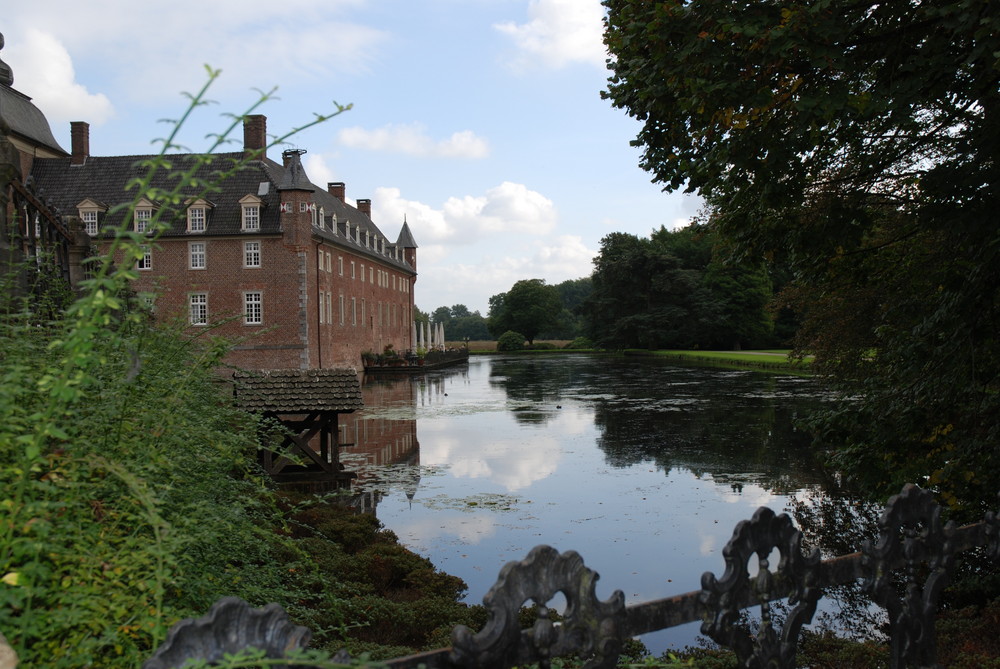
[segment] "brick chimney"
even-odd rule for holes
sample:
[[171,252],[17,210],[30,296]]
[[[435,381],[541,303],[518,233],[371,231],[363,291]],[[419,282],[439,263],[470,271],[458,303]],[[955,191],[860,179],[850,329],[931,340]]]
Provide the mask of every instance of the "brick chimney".
[[357,199],[357,210],[364,214],[370,218],[371,216],[371,199]]
[[266,131],[266,117],[263,115],[247,115],[244,120],[244,154],[248,159],[252,156],[262,160],[266,157],[267,138]]
[[82,121],[71,122],[71,165],[80,165],[84,164],[89,156],[89,124]]
[[328,182],[328,192],[339,199],[342,203],[345,202],[346,194],[346,184],[343,182]]

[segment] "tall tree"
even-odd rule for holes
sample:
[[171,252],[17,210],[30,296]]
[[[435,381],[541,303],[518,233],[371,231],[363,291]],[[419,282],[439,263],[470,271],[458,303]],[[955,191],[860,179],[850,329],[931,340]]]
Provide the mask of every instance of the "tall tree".
[[800,345],[816,352],[819,365],[862,401],[823,427],[822,434],[836,434],[840,464],[872,477],[871,484],[891,490],[903,479],[929,479],[953,505],[991,500],[1000,486],[1000,358],[996,334],[1000,329],[1000,164],[1000,15],[994,3],[977,0],[749,3],[709,0],[608,0],[605,40],[612,56],[607,98],[644,123],[635,143],[643,147],[642,166],[667,188],[697,190],[712,207],[712,221],[737,255],[782,262],[793,273],[787,301],[808,308]]
[[509,330],[521,333],[530,345],[539,333],[555,324],[562,307],[558,291],[554,286],[550,286],[542,279],[529,279],[516,282],[507,293],[490,297],[489,328],[495,337]]

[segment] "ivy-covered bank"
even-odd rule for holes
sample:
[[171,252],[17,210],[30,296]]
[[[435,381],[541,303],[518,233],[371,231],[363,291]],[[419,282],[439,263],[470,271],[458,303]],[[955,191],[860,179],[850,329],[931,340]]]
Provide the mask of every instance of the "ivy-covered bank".
[[207,337],[194,337],[180,328],[155,326],[142,317],[115,318],[94,329],[90,345],[74,353],[88,363],[76,377],[81,400],[74,406],[54,405],[48,389],[54,365],[65,364],[66,324],[12,311],[10,304],[0,324],[0,456],[5,464],[0,473],[0,577],[0,629],[25,666],[78,667],[137,667],[163,639],[167,628],[182,617],[201,615],[221,596],[236,595],[258,606],[274,600],[286,608],[296,622],[314,630],[313,647],[386,656],[446,643],[447,632],[455,623],[480,624],[478,611],[458,602],[465,585],[404,548],[370,516],[354,514],[331,499],[280,494],[256,471],[255,452],[259,420],[232,407],[231,394],[213,371],[223,350]]

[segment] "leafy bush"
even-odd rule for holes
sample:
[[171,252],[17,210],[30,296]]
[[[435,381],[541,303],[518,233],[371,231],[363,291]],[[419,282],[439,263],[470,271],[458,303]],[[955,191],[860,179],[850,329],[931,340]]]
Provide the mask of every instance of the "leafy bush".
[[577,337],[563,348],[569,349],[592,349],[596,348],[594,342],[590,339],[586,337]]
[[497,341],[497,351],[518,351],[523,349],[525,340],[525,337],[519,333],[512,331],[507,331],[500,336]]

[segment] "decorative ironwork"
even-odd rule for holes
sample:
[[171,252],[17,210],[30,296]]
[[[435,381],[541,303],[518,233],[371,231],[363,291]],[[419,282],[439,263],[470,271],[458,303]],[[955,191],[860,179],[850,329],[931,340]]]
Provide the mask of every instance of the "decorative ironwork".
[[[787,515],[761,508],[750,520],[739,523],[723,552],[727,569],[720,580],[709,572],[702,577],[702,590],[624,607],[624,595],[617,590],[608,601],[599,601],[594,593],[598,574],[585,567],[577,552],[560,553],[548,546],[535,547],[523,561],[506,564],[484,601],[491,617],[484,629],[475,634],[462,625],[452,632],[453,646],[386,661],[388,669],[458,668],[499,669],[536,663],[546,668],[551,658],[573,654],[586,661],[587,669],[610,669],[615,666],[625,638],[702,619],[702,632],[736,651],[743,667],[791,668],[796,666],[796,642],[802,626],[811,620],[824,587],[862,581],[868,594],[888,611],[891,625],[891,667],[935,667],[934,615],[938,598],[952,570],[955,553],[983,545],[992,559],[1000,558],[1000,516],[989,511],[983,522],[958,528],[940,523],[941,510],[930,493],[910,484],[890,500],[879,522],[879,541],[874,545],[867,541],[862,551],[820,562],[818,551],[803,554],[800,534]],[[254,611],[238,599],[221,599],[204,618],[181,621],[143,669],[162,669],[181,665],[186,658],[211,658],[249,646],[266,649],[270,657],[280,658],[287,649],[304,646],[310,637],[307,629],[292,625],[277,604]],[[761,606],[761,627],[755,636],[739,622],[739,611],[752,606]],[[779,633],[768,602],[785,598],[793,607]],[[520,629],[520,608],[530,600],[538,605],[538,618],[531,629]],[[545,605],[559,592],[568,600],[563,620],[555,623]],[[781,556],[773,572],[767,559],[775,548]],[[750,577],[747,563],[756,555],[759,573]],[[897,582],[906,588],[903,598],[896,593]],[[342,652],[334,661],[349,661]]]
[[[749,521],[741,521],[736,527],[732,537],[723,550],[726,568],[721,580],[709,571],[703,575],[701,600],[707,612],[701,631],[717,642],[732,647],[745,667],[793,666],[798,638],[802,625],[810,622],[822,593],[817,584],[817,568],[820,558],[818,549],[805,556],[801,549],[802,533],[793,526],[788,514],[775,515],[769,508],[760,507]],[[747,626],[739,624],[741,609],[745,607],[748,595],[759,602],[761,614],[760,628],[754,636]],[[769,602],[787,593],[789,604],[795,605],[780,631],[776,630]],[[768,557],[775,548],[781,554],[776,571],[771,572]],[[758,574],[751,578],[747,563],[755,554],[758,562]]]
[[153,656],[143,664],[143,669],[173,669],[182,666],[187,660],[198,659],[213,662],[222,660],[225,654],[251,648],[265,651],[267,659],[282,659],[290,650],[305,648],[311,638],[311,632],[308,628],[292,624],[284,610],[277,604],[272,603],[260,608],[251,608],[249,604],[237,597],[226,597],[217,601],[204,617],[183,619],[171,628],[166,639]]
[[[457,626],[452,633],[453,649],[449,660],[456,665],[493,669],[533,662],[547,668],[550,658],[573,653],[586,660],[585,669],[611,668],[615,666],[624,636],[625,605],[623,592],[616,590],[608,601],[597,600],[595,589],[599,574],[584,566],[581,556],[572,550],[560,554],[551,546],[538,546],[531,551],[525,560],[506,564],[501,570],[498,580],[482,600],[491,617],[482,631],[474,634],[465,626]],[[518,623],[519,610],[530,599],[538,606],[538,618],[533,627],[523,634]],[[567,605],[561,623],[553,624],[545,604],[560,591],[565,596]]]
[[[941,524],[941,507],[934,500],[932,493],[908,483],[900,494],[892,496],[879,521],[879,538],[874,546],[869,540],[862,544],[863,565],[867,572],[863,585],[874,601],[886,609],[891,627],[891,655],[893,668],[906,666],[937,667],[934,621],[938,599],[953,570],[955,523]],[[892,570],[901,564],[905,590],[903,597],[898,594]]]

